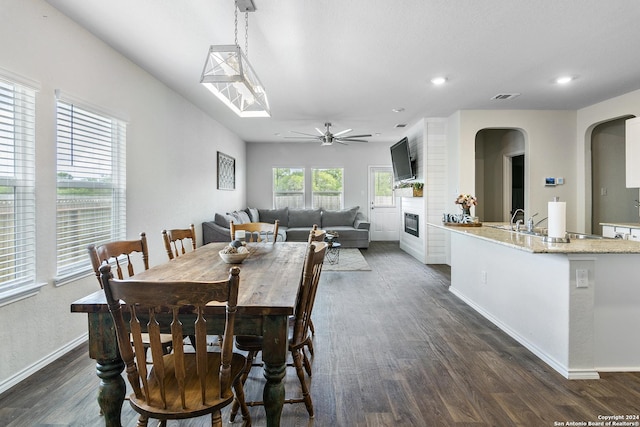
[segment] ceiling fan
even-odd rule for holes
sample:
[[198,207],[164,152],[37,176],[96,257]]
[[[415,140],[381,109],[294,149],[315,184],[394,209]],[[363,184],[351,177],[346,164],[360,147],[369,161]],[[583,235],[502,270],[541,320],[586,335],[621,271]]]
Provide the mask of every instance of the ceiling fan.
[[304,136],[302,137],[284,137],[287,138],[291,138],[312,140],[316,140],[320,141],[322,146],[329,146],[336,142],[340,144],[347,145],[348,142],[365,143],[369,141],[357,138],[361,138],[369,137],[373,136],[369,134],[355,135],[346,135],[353,130],[351,129],[347,129],[334,134],[330,132],[331,123],[326,121],[325,125],[326,131],[324,132],[318,128],[315,128],[319,135],[310,134],[294,131],[290,131]]

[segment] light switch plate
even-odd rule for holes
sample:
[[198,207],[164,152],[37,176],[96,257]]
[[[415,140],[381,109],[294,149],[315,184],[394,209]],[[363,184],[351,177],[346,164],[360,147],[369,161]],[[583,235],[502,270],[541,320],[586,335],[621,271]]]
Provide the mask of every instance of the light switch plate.
[[586,269],[576,269],[576,287],[579,288],[587,288],[588,286],[588,270]]

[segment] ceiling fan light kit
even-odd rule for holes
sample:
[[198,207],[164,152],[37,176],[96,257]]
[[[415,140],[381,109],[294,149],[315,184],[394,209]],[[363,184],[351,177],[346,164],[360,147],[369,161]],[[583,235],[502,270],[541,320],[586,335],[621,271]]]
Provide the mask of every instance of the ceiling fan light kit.
[[251,66],[245,54],[248,50],[248,12],[256,10],[252,4],[243,8],[245,15],[245,52],[239,47],[237,39],[237,16],[238,8],[243,7],[238,1],[235,8],[235,45],[211,45],[207,55],[200,82],[229,108],[241,117],[270,117],[270,110],[266,92],[257,75]]

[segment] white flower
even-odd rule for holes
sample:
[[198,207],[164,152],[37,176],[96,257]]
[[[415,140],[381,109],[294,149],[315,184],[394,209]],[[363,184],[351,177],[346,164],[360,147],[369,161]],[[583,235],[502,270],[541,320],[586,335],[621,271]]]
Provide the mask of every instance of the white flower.
[[473,206],[477,205],[477,200],[475,196],[468,194],[459,194],[455,201],[456,204],[462,205],[463,208],[469,208]]

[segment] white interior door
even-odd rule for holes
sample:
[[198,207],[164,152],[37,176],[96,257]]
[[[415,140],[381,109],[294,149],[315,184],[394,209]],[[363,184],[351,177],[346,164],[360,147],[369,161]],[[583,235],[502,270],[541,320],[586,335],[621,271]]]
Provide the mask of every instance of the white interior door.
[[370,237],[371,241],[399,240],[399,231],[400,225],[399,214],[400,210],[397,204],[393,192],[393,172],[391,167],[369,166],[369,220],[371,225],[370,230]]

